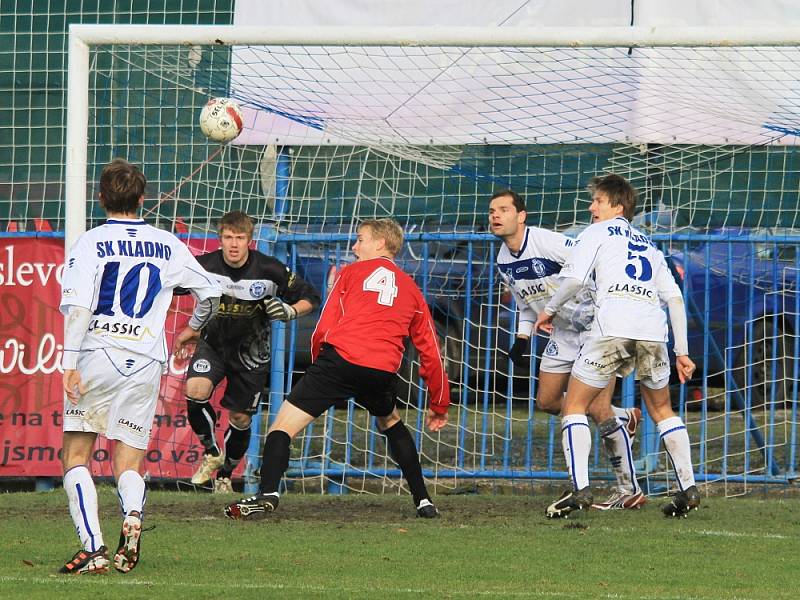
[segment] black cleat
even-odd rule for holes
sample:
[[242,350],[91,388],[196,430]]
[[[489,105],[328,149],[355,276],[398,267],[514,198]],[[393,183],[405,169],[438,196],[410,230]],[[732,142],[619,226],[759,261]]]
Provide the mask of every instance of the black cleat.
[[593,499],[589,486],[577,491],[573,490],[565,491],[560,498],[548,506],[546,510],[546,516],[549,518],[567,518],[570,513],[577,510],[587,510],[592,506]]
[[106,546],[101,546],[98,550],[91,552],[82,549],[75,553],[71,560],[58,570],[60,574],[99,574],[106,573],[109,569],[110,563],[108,557],[108,552]]
[[438,510],[432,502],[428,499],[422,499],[419,504],[416,508],[417,517],[429,519],[437,518],[441,515]]
[[237,520],[241,519],[246,520],[263,518],[269,513],[274,512],[279,503],[279,494],[275,493],[264,494],[260,494],[242,499],[229,505],[223,510],[226,517]]
[[670,502],[662,507],[662,511],[666,517],[687,517],[690,511],[698,509],[700,502],[700,495],[697,487],[693,485],[684,491],[678,491],[676,495],[672,498]]

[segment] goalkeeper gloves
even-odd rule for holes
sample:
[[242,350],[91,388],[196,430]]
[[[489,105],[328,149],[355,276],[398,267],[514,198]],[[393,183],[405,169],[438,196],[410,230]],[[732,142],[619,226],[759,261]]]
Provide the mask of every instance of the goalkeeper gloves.
[[515,342],[511,348],[507,353],[509,357],[515,366],[529,368],[530,362],[530,339],[528,338],[517,337]]
[[264,303],[265,311],[270,320],[276,320],[285,322],[293,320],[297,318],[297,310],[290,305],[283,302],[278,297],[272,297],[265,300]]

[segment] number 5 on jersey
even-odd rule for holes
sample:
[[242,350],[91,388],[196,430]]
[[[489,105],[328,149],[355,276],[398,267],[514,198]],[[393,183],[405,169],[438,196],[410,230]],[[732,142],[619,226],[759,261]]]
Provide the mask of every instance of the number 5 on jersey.
[[388,306],[392,306],[398,294],[398,290],[395,284],[395,273],[384,267],[379,267],[374,271],[364,280],[363,287],[363,291],[372,291],[378,293],[377,302],[382,305]]

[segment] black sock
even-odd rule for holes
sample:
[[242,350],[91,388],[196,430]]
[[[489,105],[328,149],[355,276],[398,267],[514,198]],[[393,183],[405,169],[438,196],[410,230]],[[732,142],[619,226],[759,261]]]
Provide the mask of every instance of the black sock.
[[216,443],[215,430],[217,416],[215,411],[208,401],[199,401],[192,399],[187,396],[187,410],[188,420],[193,431],[198,437],[201,443],[205,449],[206,453],[217,456],[221,453]]
[[403,422],[399,422],[382,432],[387,438],[390,454],[394,460],[399,466],[409,486],[415,506],[418,506],[421,500],[430,498],[426,488],[416,447],[413,438]]
[[244,429],[238,429],[230,423],[224,438],[225,442],[225,460],[223,466],[218,472],[217,477],[230,477],[233,471],[238,465],[242,458],[245,454],[249,444],[251,430],[249,425]]
[[276,430],[269,433],[266,438],[262,455],[261,474],[260,492],[263,494],[272,493],[277,493],[281,479],[288,467],[290,454],[290,448],[291,438],[285,431]]

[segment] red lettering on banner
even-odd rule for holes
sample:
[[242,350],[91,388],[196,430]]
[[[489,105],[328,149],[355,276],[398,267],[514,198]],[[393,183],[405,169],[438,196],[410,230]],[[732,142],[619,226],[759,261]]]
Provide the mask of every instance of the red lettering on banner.
[[[0,476],[61,476],[62,415],[64,408],[62,382],[63,318],[59,310],[64,262],[63,240],[55,238],[16,238],[0,238],[0,376]],[[161,379],[160,396],[144,468],[152,478],[189,478],[202,458],[202,448],[188,425],[183,388],[183,378],[188,364],[170,357],[168,374]],[[194,304],[189,295],[175,298],[167,318],[167,342],[171,348],[173,336],[184,328]],[[92,472],[97,475],[111,476],[111,444],[101,436],[93,453]],[[190,240],[191,251],[199,253],[219,247],[215,240]],[[220,430],[227,428],[227,411],[220,411]],[[225,389],[221,385],[214,397],[216,403]]]

